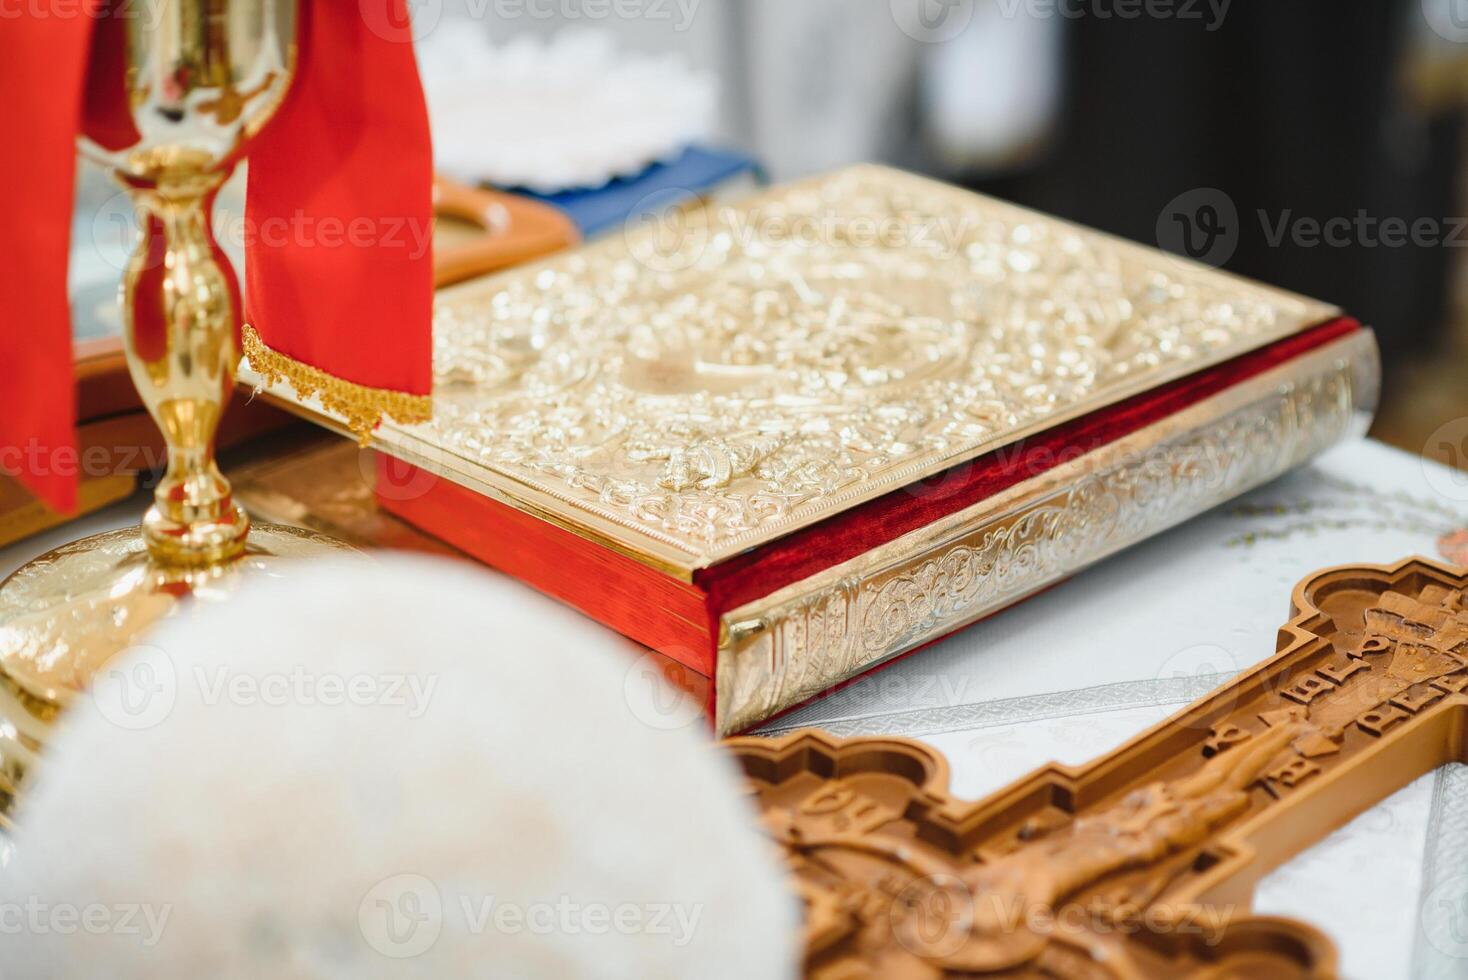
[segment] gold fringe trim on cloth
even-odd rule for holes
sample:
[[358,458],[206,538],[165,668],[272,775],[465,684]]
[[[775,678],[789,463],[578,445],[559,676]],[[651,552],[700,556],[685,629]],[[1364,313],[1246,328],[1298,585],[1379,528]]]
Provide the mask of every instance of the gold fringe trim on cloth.
[[432,396],[410,394],[389,389],[369,387],[343,380],[320,369],[300,362],[269,347],[250,324],[245,324],[242,329],[243,353],[253,368],[269,386],[287,380],[302,399],[315,396],[327,411],[342,417],[363,446],[367,445],[373,431],[385,416],[403,424],[414,424],[429,421],[432,416]]

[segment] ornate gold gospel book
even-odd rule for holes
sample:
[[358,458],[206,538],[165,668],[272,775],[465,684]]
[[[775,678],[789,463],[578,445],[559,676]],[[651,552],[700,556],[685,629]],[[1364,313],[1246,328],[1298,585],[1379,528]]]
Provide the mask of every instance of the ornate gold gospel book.
[[[575,252],[440,291],[435,316],[435,419],[412,427],[385,423],[378,431],[380,506],[671,657],[712,682],[709,709],[719,733],[740,731],[1036,592],[1087,565],[1270,479],[1362,428],[1374,406],[1379,372],[1372,334],[1330,306],[921,177],[865,165],[774,189],[740,203],[673,212]],[[319,405],[294,406],[332,424]]]

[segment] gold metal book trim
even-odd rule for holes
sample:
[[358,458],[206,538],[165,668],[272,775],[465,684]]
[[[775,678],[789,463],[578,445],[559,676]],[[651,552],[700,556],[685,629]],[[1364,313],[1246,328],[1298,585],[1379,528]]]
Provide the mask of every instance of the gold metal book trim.
[[721,735],[743,731],[881,663],[993,613],[1121,549],[1145,539],[1278,476],[1348,436],[1364,432],[1376,403],[1380,365],[1373,336],[1363,330],[1239,385],[1137,433],[1046,472],[988,500],[726,614],[721,621],[716,683],[716,728]]
[[277,351],[267,345],[251,325],[245,324],[242,329],[244,357],[264,384],[274,386],[287,381],[301,399],[316,399],[324,409],[339,417],[363,446],[370,444],[373,432],[386,417],[405,425],[427,422],[433,417],[433,397],[367,386],[347,381]]
[[787,185],[737,203],[696,209],[672,224],[649,220],[591,246],[438,292],[435,305],[435,418],[423,426],[382,425],[372,444],[465,486],[554,517],[557,524],[680,578],[997,448],[1294,334],[1340,313],[1330,306],[915,175],[865,165]]
[[[424,441],[403,438],[402,431],[384,423],[371,434],[369,445],[395,458],[572,533],[646,565],[683,582],[692,582],[692,568],[680,553],[663,547],[638,548],[626,541],[618,526],[568,506],[564,500],[512,480],[487,481],[485,472],[456,472],[446,464],[444,451]],[[242,365],[237,380],[268,402],[337,434],[355,437],[344,419],[315,400],[303,400],[280,381],[270,382],[246,363]]]

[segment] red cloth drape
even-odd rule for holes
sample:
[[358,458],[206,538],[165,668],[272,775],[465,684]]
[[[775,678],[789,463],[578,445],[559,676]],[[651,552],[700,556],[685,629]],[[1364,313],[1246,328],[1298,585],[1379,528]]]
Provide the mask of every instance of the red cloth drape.
[[[301,0],[297,78],[286,103],[251,151],[247,232],[247,318],[269,346],[344,383],[424,396],[431,388],[431,155],[426,113],[412,48],[406,0]],[[117,69],[124,20],[106,0],[84,0],[61,17],[55,9],[24,5],[0,22],[0,258],[0,472],[16,475],[47,503],[60,510],[73,509],[79,467],[74,444],[74,398],[67,279],[77,136],[83,129],[104,146],[128,145],[128,121],[120,108]]]
[[246,320],[272,349],[356,385],[421,395],[431,393],[432,217],[432,165],[427,114],[416,67],[405,0],[318,0],[303,4],[299,36],[302,60],[311,67],[299,76],[285,105],[251,151],[247,224],[252,236],[247,259]]
[[75,138],[81,126],[82,95],[92,19],[88,18],[26,17],[0,22],[0,116],[0,195],[4,195],[0,218],[0,471],[20,476],[31,489],[57,509],[70,510],[75,506],[74,402],[67,283],[68,258],[75,165]]

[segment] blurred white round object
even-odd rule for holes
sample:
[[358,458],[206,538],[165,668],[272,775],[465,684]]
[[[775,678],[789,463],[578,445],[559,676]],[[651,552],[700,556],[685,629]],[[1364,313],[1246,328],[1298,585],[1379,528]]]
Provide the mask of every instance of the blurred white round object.
[[502,187],[524,187],[543,193],[600,186],[617,177],[635,175],[654,162],[671,158],[712,131],[717,109],[717,85],[712,73],[692,71],[677,56],[656,56],[617,51],[609,34],[586,31],[567,31],[546,42],[525,36],[498,47],[477,30],[439,30],[419,45],[419,58],[429,110],[436,168],[466,182],[487,181]]
[[629,644],[567,609],[467,565],[392,556],[372,565],[325,563],[284,581],[259,581],[230,602],[158,631],[150,645],[106,671],[107,696],[78,699],[22,807],[13,862],[0,876],[5,976],[262,977],[770,978],[794,976],[799,914],[730,761],[693,729],[668,730],[639,723],[623,696]]

